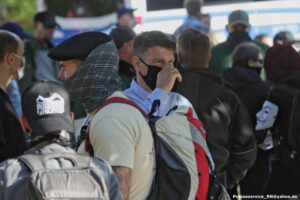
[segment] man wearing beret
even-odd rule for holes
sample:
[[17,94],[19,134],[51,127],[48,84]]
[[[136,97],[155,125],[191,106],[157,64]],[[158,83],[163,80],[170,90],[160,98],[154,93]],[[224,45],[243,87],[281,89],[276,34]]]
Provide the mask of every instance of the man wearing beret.
[[[150,191],[155,169],[154,147],[152,135],[151,131],[146,121],[139,111],[131,106],[120,103],[110,104],[99,110],[99,105],[110,97],[121,97],[126,98],[126,96],[120,92],[121,88],[120,78],[118,75],[118,51],[112,39],[106,34],[95,32],[87,32],[71,37],[49,52],[49,58],[60,61],[61,68],[57,76],[64,81],[64,84],[72,99],[83,103],[89,115],[88,136],[94,155],[107,161],[113,168],[119,179],[123,199],[139,200],[146,199]],[[87,143],[82,143],[78,152],[85,152],[89,146]]]

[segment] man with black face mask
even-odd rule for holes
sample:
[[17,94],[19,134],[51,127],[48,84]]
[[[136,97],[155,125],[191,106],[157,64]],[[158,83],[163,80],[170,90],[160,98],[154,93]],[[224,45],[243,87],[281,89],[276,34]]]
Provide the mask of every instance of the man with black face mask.
[[[134,41],[134,55],[132,59],[132,62],[136,72],[136,79],[132,80],[130,88],[123,92],[128,98],[134,102],[147,113],[154,112],[153,115],[160,117],[163,117],[175,110],[188,107],[190,112],[184,114],[188,118],[200,122],[192,105],[185,97],[178,93],[172,92],[175,82],[182,82],[182,77],[178,69],[174,67],[175,58],[174,54],[176,45],[173,39],[168,35],[160,31],[150,31],[148,32],[144,32],[137,36]],[[209,183],[208,176],[208,159],[207,161],[198,159],[196,154],[197,169],[193,168],[191,171],[196,170],[198,173],[190,176],[195,179],[200,178],[197,181],[191,181],[191,184],[195,186],[190,191],[190,199],[206,199],[208,192],[204,183]],[[155,112],[152,109],[152,103],[157,100],[161,103]],[[181,128],[183,127],[180,120],[180,124],[172,123],[173,128],[185,132]],[[182,139],[176,139],[178,148],[180,146]],[[207,168],[203,171],[197,171],[206,166]],[[186,132],[185,137],[189,137],[190,132]],[[166,126],[168,132],[174,132],[167,127]],[[200,151],[193,149],[192,152],[201,152]],[[198,124],[192,126],[200,128]],[[186,148],[186,142],[182,145]],[[211,158],[211,156],[207,154],[207,158]],[[204,141],[204,145],[206,146],[206,141]],[[184,157],[181,158],[185,161]]]
[[264,54],[268,47],[268,46],[258,41],[250,39],[249,33],[251,26],[249,22],[249,16],[245,11],[241,10],[236,10],[231,13],[228,18],[228,25],[226,25],[226,29],[229,33],[227,40],[224,42],[219,44],[212,48],[212,58],[209,63],[209,68],[214,72],[221,75],[225,69],[232,66],[232,61],[231,57],[234,49],[238,44],[245,42],[252,42],[258,45],[262,50]]
[[136,37],[134,43],[134,57],[131,59],[136,72],[136,79],[132,80],[130,88],[124,91],[124,94],[130,99],[140,106],[143,110],[149,113],[154,100],[159,99],[161,104],[155,114],[158,116],[163,116],[167,114],[169,110],[176,106],[185,105],[189,107],[192,107],[191,103],[184,97],[177,93],[171,92],[172,89],[176,81],[181,81],[182,79],[178,69],[174,67],[174,60],[175,62],[174,52],[176,45],[172,38],[160,31],[149,31],[141,34]]

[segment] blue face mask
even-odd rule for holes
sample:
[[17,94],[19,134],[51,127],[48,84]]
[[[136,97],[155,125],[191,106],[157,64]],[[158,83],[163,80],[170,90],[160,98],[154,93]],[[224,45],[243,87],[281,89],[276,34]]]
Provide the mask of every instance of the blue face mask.
[[162,70],[162,68],[152,65],[150,65],[146,64],[139,56],[139,58],[143,64],[147,66],[148,68],[147,74],[146,75],[142,75],[140,72],[140,74],[145,82],[148,86],[150,89],[154,90],[156,87],[157,77],[158,73]]

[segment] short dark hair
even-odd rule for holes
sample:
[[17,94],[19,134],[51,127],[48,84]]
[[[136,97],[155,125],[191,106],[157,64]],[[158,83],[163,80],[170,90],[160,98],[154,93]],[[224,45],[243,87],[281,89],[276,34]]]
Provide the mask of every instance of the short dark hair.
[[205,34],[195,29],[191,28],[187,29],[182,33],[178,39],[177,49],[178,53],[182,56],[182,62],[181,60],[182,67],[189,68],[196,68],[203,67],[207,66],[209,59],[208,61],[208,57],[210,50],[210,42],[209,37]]
[[113,39],[116,46],[119,50],[124,44],[125,43],[134,40],[134,39],[136,36],[135,32],[130,28],[125,26],[119,26],[115,28],[109,33],[109,36]]
[[135,38],[134,43],[134,54],[143,58],[144,56],[147,52],[149,48],[156,46],[165,47],[163,48],[171,49],[175,51],[176,45],[175,41],[168,35],[160,31],[147,31],[149,32],[144,32],[140,34]]
[[0,61],[2,62],[6,53],[13,52],[17,52],[17,51],[19,44],[20,38],[19,40],[18,36],[11,32],[3,30],[0,30]]
[[248,62],[250,59],[254,59],[254,60],[258,59],[259,53],[261,53],[261,49],[255,44],[250,42],[246,42],[238,45],[234,50],[232,55],[233,65],[234,66],[248,66]]
[[199,14],[197,13],[199,13],[202,6],[203,2],[202,0],[185,0],[183,4],[183,5],[186,9],[188,14],[191,15],[195,16]]

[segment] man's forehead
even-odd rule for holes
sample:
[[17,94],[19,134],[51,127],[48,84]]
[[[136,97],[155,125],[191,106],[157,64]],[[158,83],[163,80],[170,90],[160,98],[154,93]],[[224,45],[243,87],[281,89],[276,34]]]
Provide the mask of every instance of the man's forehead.
[[149,48],[148,48],[147,52],[148,56],[149,54],[157,56],[161,56],[162,57],[166,55],[174,55],[174,51],[173,49],[160,46],[154,46]]

